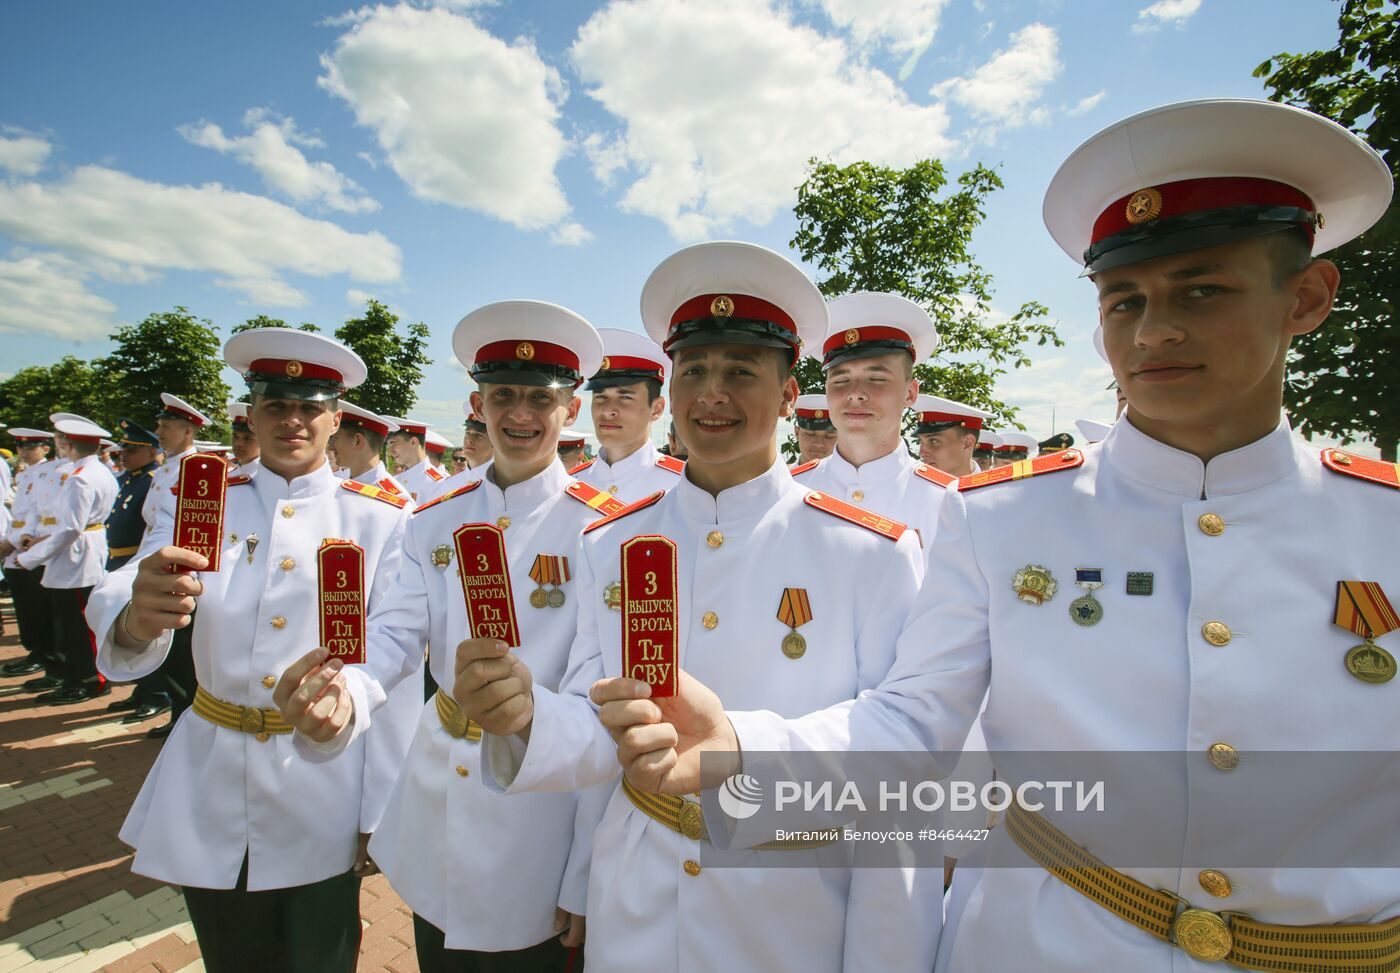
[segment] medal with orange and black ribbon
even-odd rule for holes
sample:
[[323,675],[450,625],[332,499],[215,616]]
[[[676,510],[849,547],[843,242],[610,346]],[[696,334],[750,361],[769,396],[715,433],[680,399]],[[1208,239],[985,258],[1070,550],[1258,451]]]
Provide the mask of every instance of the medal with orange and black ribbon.
[[805,654],[807,646],[806,640],[796,629],[812,620],[813,616],[806,590],[802,588],[785,588],[782,596],[776,618],[792,630],[782,641],[782,651],[787,658],[797,660]]
[[540,609],[545,607],[560,608],[566,603],[566,595],[559,586],[570,579],[568,557],[540,554],[535,559],[529,575],[538,585],[537,589],[530,594],[529,601],[533,608]]
[[1376,639],[1400,627],[1400,620],[1378,582],[1338,581],[1334,624],[1364,638],[1363,644],[1354,647],[1347,652],[1345,662],[1348,671],[1356,678],[1364,682],[1375,684],[1387,683],[1395,676],[1397,669],[1396,659],[1387,651],[1374,643]]

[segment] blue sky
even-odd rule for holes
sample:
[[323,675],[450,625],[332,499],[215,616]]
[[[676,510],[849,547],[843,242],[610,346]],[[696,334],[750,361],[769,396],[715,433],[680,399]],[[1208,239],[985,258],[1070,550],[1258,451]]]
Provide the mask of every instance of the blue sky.
[[415,412],[455,437],[469,382],[450,352],[450,330],[466,311],[493,300],[529,296],[563,303],[602,327],[641,328],[636,306],[644,277],[671,250],[698,239],[746,239],[785,251],[794,228],[790,205],[807,156],[902,165],[935,154],[956,173],[980,161],[998,166],[1008,187],[994,197],[974,248],[997,282],[996,309],[1035,299],[1048,304],[1068,347],[1034,352],[1035,366],[1005,377],[998,391],[1042,438],[1079,417],[1112,418],[1108,370],[1092,350],[1093,294],[1041,225],[1041,195],[1060,159],[1110,121],[1165,102],[1204,97],[1263,97],[1251,69],[1274,52],[1322,49],[1335,43],[1337,4],[1316,0],[620,0],[599,3],[456,0],[355,8],[326,2],[92,4],[52,0],[3,6],[0,31],[7,40],[0,83],[0,375],[66,355],[103,355],[114,327],[180,303],[227,329],[258,312],[333,328],[372,295],[432,329],[432,357]]

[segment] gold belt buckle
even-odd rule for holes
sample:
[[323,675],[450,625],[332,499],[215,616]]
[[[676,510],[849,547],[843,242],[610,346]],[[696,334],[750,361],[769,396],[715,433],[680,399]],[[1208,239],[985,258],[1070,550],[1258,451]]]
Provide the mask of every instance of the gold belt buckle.
[[692,840],[702,840],[705,836],[705,831],[702,808],[700,804],[682,799],[682,803],[678,817],[679,832],[685,837]]
[[265,742],[269,736],[265,727],[265,715],[261,709],[247,706],[241,708],[240,715],[240,727],[246,733],[254,735],[261,742]]
[[1175,899],[1183,909],[1173,921],[1170,933],[1171,941],[1193,958],[1206,962],[1217,962],[1226,958],[1234,948],[1233,934],[1230,927],[1230,918],[1237,916],[1244,917],[1242,913],[1228,912],[1218,913],[1192,906],[1189,902],[1169,890],[1160,890]]

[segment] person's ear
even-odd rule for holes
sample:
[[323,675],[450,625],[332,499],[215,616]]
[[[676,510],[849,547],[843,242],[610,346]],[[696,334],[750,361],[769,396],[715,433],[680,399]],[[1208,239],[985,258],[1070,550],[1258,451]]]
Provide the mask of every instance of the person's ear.
[[1320,327],[1331,312],[1340,281],[1340,272],[1332,260],[1316,259],[1295,274],[1285,286],[1293,301],[1285,321],[1285,332],[1293,337],[1306,334]]
[[779,414],[780,419],[789,417],[794,413],[796,400],[800,392],[795,376],[789,375],[783,386],[783,396]]
[[651,404],[650,415],[653,422],[659,420],[664,412],[666,405],[666,400],[664,396],[658,396]]

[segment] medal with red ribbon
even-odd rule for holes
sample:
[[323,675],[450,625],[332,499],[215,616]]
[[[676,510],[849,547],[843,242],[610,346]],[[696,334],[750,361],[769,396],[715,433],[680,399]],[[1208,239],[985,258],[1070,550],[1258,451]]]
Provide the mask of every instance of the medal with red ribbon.
[[1348,651],[1345,660],[1347,669],[1356,678],[1367,683],[1380,684],[1390,681],[1396,674],[1397,662],[1389,652],[1375,644],[1376,639],[1400,627],[1400,620],[1378,582],[1338,581],[1337,596],[1334,624],[1364,638],[1364,642]]
[[[206,571],[219,572],[228,466],[222,458],[193,452],[180,461],[179,478],[175,487],[176,506],[173,545],[205,556],[209,563]],[[186,569],[177,568],[178,573],[185,573]]]
[[627,676],[652,686],[652,697],[675,697],[678,688],[679,622],[676,543],[663,536],[641,535],[622,543],[621,553],[622,671]]
[[[529,575],[538,585],[537,589],[530,594],[529,601],[532,607],[538,609],[547,607],[560,608],[566,603],[566,595],[559,586],[569,580],[571,576],[567,557],[541,554],[535,558]],[[547,590],[546,586],[552,586]]]
[[519,647],[520,641],[502,529],[490,524],[466,524],[454,531],[453,537],[471,637],[500,639],[512,647]]
[[810,621],[813,617],[807,592],[802,588],[785,588],[780,603],[777,616],[782,623],[790,627],[791,631],[782,641],[781,648],[787,658],[796,660],[804,655],[807,647],[805,638],[797,632],[798,628]]
[[363,664],[365,660],[365,631],[364,550],[352,541],[328,538],[323,541],[317,555],[320,620],[320,643],[328,650],[330,657],[339,658],[344,664]]

